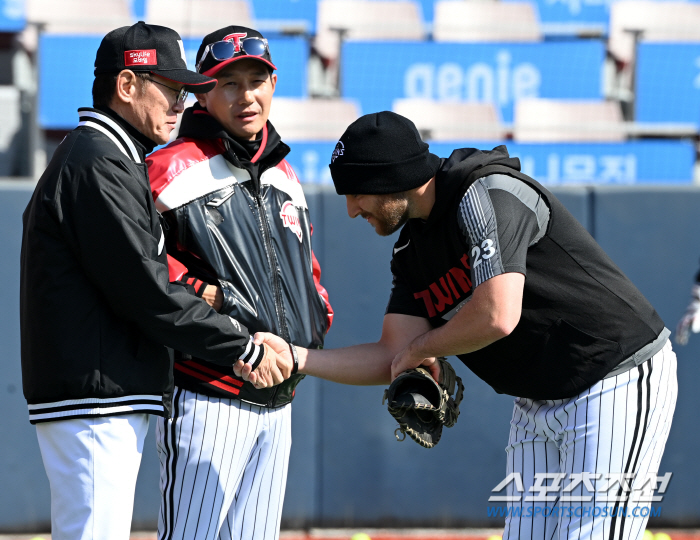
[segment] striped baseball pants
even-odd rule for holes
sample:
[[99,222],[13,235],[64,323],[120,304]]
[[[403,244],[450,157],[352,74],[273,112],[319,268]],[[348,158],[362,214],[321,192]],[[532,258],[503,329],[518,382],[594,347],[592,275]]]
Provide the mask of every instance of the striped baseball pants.
[[626,372],[604,379],[577,396],[568,399],[543,401],[518,398],[515,402],[507,451],[507,473],[513,480],[507,487],[508,504],[503,539],[558,540],[570,539],[641,540],[653,503],[646,502],[659,483],[654,484],[671,425],[677,395],[676,358],[669,342],[649,360]]
[[211,397],[176,387],[173,400],[173,417],[169,420],[158,418],[156,436],[160,462],[162,498],[158,526],[158,540],[276,540],[279,536],[280,522],[286,484],[291,438],[291,404],[275,409],[271,409],[233,399]]

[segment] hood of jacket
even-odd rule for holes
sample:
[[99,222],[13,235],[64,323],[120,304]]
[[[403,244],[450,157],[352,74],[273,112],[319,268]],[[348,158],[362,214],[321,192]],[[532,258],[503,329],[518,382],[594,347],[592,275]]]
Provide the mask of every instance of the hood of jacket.
[[[488,165],[502,165],[520,172],[520,162],[518,158],[510,157],[505,145],[500,145],[489,151],[470,148],[455,149],[448,158],[442,160],[440,167],[436,175],[436,188],[435,202],[428,219],[429,224],[444,215],[456,195],[473,172]],[[460,170],[458,175],[447,175],[450,171],[455,172],[458,167]]]

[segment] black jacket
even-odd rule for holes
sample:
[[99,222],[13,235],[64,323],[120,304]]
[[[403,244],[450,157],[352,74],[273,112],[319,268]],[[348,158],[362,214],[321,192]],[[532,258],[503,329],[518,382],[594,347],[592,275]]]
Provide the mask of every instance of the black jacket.
[[473,294],[472,287],[479,249],[468,244],[458,222],[461,201],[470,186],[480,179],[500,175],[514,177],[532,187],[544,200],[551,214],[543,238],[527,248],[526,273],[520,321],[511,334],[481,349],[459,357],[473,372],[499,392],[532,399],[562,399],[576,395],[605,377],[618,365],[657,340],[664,329],[663,322],[648,301],[607,255],[585,229],[552,194],[536,181],[519,172],[519,160],[509,157],[504,146],[489,152],[470,149],[455,150],[449,160],[444,161],[436,177],[436,201],[427,220],[411,219],[402,229],[394,251],[392,270],[395,277],[395,292],[402,288],[403,306],[392,296],[388,311],[426,317],[434,327],[443,326],[455,310]]
[[169,414],[172,390],[171,357],[164,344],[230,367],[243,353],[251,340],[248,331],[230,318],[216,313],[203,301],[189,294],[183,286],[169,283],[163,231],[150,192],[145,156],[154,144],[111,110],[80,109],[80,125],[61,142],[40,180],[22,218],[24,225],[21,258],[21,349],[24,394],[28,401],[31,423],[65,418],[146,412],[161,415]]
[[[291,167],[284,159],[289,150],[269,122],[259,134],[259,140],[242,142],[229,136],[218,121],[196,104],[184,112],[178,140],[154,153],[147,160],[154,198],[168,225],[166,245],[169,255],[177,259],[188,270],[184,278],[176,271],[171,279],[186,279],[198,290],[207,283],[221,284],[225,298],[221,312],[228,314],[250,330],[271,332],[297,345],[309,348],[321,347],[331,322],[332,313],[326,292],[320,284],[320,268],[311,250],[311,226],[307,205],[301,185]],[[232,372],[198,358],[176,355],[175,380],[178,386],[213,396],[232,397],[270,407],[279,406],[291,401],[295,387],[302,376],[297,374],[277,387],[259,390],[235,377]]]

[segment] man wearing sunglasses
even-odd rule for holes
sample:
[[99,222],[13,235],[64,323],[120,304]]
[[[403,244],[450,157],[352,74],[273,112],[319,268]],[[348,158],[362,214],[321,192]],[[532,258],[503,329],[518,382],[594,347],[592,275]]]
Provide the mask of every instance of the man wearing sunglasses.
[[[333,316],[326,293],[319,283],[320,269],[311,249],[311,225],[303,190],[285,157],[289,150],[268,120],[277,77],[267,41],[257,30],[231,25],[205,37],[197,54],[197,72],[217,79],[217,87],[209,93],[196,93],[197,103],[184,112],[178,139],[147,159],[155,203],[168,224],[166,247],[179,264],[171,277],[191,283],[194,295],[215,291],[213,306],[253,332],[264,331],[283,336],[287,342],[314,349],[321,347]],[[291,401],[301,376],[295,374],[275,388],[259,388],[205,358],[176,352],[173,416],[158,423],[157,438],[161,461],[162,499],[158,530],[159,538],[196,540],[226,538],[274,540],[278,537],[291,440]]]
[[253,345],[249,331],[230,317],[216,313],[206,302],[189,294],[184,286],[170,284],[163,229],[151,197],[145,157],[158,144],[166,143],[184,106],[186,91],[208,92],[217,84],[212,78],[187,70],[181,39],[174,30],[141,22],[109,32],[103,39],[96,55],[92,108],[79,108],[79,125],[60,144],[36,188],[23,217],[24,225],[21,262],[21,316],[23,385],[31,423],[36,425],[38,439],[51,490],[52,536],[55,540],[129,539],[135,485],[150,414],[169,417],[172,403],[172,357],[164,345],[204,358],[229,370],[240,357],[251,363],[271,384],[291,375],[292,362],[276,365],[277,355]]

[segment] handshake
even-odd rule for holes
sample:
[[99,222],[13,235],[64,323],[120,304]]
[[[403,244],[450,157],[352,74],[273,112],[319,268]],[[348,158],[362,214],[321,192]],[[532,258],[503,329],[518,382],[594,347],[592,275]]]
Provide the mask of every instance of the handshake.
[[249,382],[259,389],[275,386],[287,379],[299,369],[299,363],[296,348],[279,337],[273,334],[264,332],[259,332],[254,335],[254,344],[264,347],[264,356],[255,369],[241,360],[237,361],[233,366],[233,370],[236,376],[240,377]]

